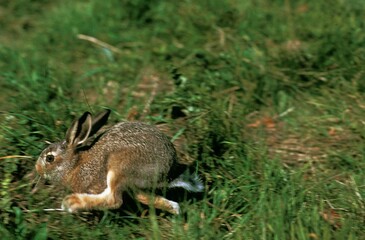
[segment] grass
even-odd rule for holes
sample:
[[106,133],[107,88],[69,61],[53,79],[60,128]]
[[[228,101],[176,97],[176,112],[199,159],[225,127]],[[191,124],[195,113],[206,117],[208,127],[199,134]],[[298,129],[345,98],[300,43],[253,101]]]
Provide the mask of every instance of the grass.
[[[0,236],[4,239],[208,239],[365,239],[365,233],[365,165],[364,156],[365,58],[363,12],[365,5],[362,0],[340,1],[273,1],[158,1],[83,1],[11,0],[0,3],[0,195]],[[58,207],[65,193],[56,187],[47,185],[32,195],[34,163],[47,141],[55,141],[62,138],[70,122],[84,111],[96,112],[105,107],[112,109],[111,123],[123,120],[138,120],[158,124],[164,123],[169,134],[180,147],[183,160],[195,166],[205,182],[206,190],[201,196],[178,192],[183,214],[174,216],[141,206],[128,199],[119,211],[99,211],[74,215],[40,211],[45,208]],[[78,34],[88,35],[116,47],[117,51],[77,38]]]

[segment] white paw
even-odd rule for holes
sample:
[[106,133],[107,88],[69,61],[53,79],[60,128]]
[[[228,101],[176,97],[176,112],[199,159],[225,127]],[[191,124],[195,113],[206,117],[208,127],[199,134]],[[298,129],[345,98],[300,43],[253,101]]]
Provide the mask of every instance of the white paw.
[[62,211],[68,212],[69,213],[73,213],[73,210],[70,208],[66,206],[65,206],[64,202],[61,206]]
[[181,210],[180,212],[180,207],[178,203],[173,201],[170,201],[169,199],[169,201],[171,208],[170,212],[177,215],[180,214]]
[[85,202],[83,199],[83,195],[81,194],[72,194],[67,196],[63,199],[63,201],[61,207],[64,211],[66,211],[70,213],[74,213],[81,209],[83,209],[85,206]]

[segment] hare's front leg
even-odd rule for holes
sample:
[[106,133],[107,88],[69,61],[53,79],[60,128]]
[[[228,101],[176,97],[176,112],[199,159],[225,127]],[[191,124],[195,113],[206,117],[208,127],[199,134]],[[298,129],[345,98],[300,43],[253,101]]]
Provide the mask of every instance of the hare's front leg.
[[86,194],[78,193],[69,195],[64,198],[62,205],[62,209],[72,213],[72,212],[76,212],[83,209],[85,210],[96,209],[104,208],[113,209],[119,208],[122,204],[122,200],[121,195],[117,190],[117,182],[113,171],[109,171],[107,175],[107,187],[102,193],[98,194]]

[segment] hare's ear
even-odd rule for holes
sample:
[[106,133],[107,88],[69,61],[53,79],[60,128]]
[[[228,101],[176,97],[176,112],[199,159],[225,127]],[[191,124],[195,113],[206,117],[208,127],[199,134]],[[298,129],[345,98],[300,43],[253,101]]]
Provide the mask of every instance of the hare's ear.
[[68,145],[75,146],[79,145],[85,142],[89,136],[91,131],[92,122],[91,115],[89,112],[85,112],[79,119],[74,121],[71,126],[67,131],[66,136],[66,141]]
[[98,130],[106,124],[109,116],[111,112],[109,109],[106,109],[106,110],[100,113],[94,117],[93,117],[92,121],[92,125],[90,134],[89,135],[91,136],[95,134]]

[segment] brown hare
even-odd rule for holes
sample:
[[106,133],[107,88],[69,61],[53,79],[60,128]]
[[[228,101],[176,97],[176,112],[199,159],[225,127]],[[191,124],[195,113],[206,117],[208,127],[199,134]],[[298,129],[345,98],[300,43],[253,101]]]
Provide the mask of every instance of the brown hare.
[[85,112],[79,119],[75,120],[67,131],[65,140],[50,144],[40,155],[35,166],[38,173],[43,177],[55,183],[59,183],[70,189],[73,193],[63,198],[62,209],[71,213],[80,210],[101,209],[106,208],[112,209],[118,208],[123,204],[122,195],[124,191],[131,190],[135,194],[135,198],[140,202],[147,205],[152,204],[157,208],[176,214],[180,214],[180,208],[178,203],[167,199],[161,196],[150,196],[146,191],[168,188],[181,187],[189,191],[196,192],[203,192],[203,185],[196,174],[190,174],[185,166],[178,164],[175,148],[168,138],[154,126],[138,122],[120,122],[105,130],[99,130],[105,125],[111,110],[106,110],[93,118],[89,112]]

